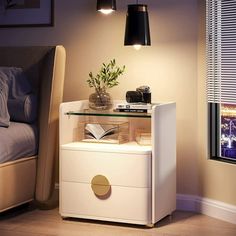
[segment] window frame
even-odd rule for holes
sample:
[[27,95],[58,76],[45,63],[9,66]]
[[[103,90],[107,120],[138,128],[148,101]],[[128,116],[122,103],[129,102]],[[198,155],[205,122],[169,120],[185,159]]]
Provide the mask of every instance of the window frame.
[[221,114],[220,110],[221,108],[221,104],[217,103],[208,103],[208,133],[209,151],[210,159],[233,164],[236,164],[236,160],[221,156]]
[[[226,8],[223,4],[225,0],[206,0],[206,9],[207,7],[206,16],[207,32],[206,36],[207,56],[207,83],[208,105],[208,141],[209,159],[214,160],[236,164],[236,159],[228,157],[222,157],[221,152],[222,148],[221,141],[222,137],[221,134],[222,130],[221,129],[222,122],[221,105],[229,103],[224,101],[227,100],[228,93],[225,88],[227,81],[225,75],[228,71],[221,70],[221,68],[225,63],[229,58],[225,58],[228,52],[225,54],[223,54],[223,48],[226,44],[221,43],[223,38],[229,35],[221,35],[225,31],[221,23],[226,19],[221,18],[224,13],[221,16],[222,10]],[[236,76],[232,75],[233,84],[236,84]],[[230,95],[232,100],[232,89],[235,94],[235,90],[231,87]],[[236,14],[235,6],[235,2],[231,2],[234,4],[229,7],[233,7]],[[236,36],[233,36],[233,41],[235,46]],[[229,14],[225,17],[231,17]],[[235,31],[233,27],[233,32],[235,35]],[[228,31],[228,24],[226,28]],[[236,102],[233,98],[234,103]],[[236,45],[235,48],[236,51]]]

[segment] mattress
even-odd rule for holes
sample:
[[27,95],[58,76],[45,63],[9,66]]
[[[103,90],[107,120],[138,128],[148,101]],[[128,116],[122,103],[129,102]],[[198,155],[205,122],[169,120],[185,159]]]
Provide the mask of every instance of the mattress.
[[16,122],[11,122],[9,127],[8,128],[0,127],[0,163],[4,163],[9,161],[13,161],[24,157],[28,157],[36,155],[38,150],[38,133],[37,128],[35,125]]

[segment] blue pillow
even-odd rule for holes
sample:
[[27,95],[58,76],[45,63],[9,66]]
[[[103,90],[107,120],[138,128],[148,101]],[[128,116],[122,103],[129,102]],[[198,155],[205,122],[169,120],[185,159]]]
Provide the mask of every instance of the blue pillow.
[[32,89],[30,84],[25,75],[22,69],[23,68],[11,67],[0,67],[0,76],[3,75],[5,75],[4,79],[5,79],[8,85],[9,91],[9,98],[17,99],[27,94],[31,93]]
[[4,75],[0,75],[0,127],[9,127],[10,121],[10,117],[8,111],[7,105],[8,93],[8,86],[4,77]]
[[7,103],[8,107],[8,111],[10,115],[10,120],[12,121],[28,123],[32,123],[36,120],[37,116],[37,96],[33,94],[29,94],[31,95],[27,95],[20,97],[22,98],[15,99],[11,99],[9,98]]
[[4,92],[1,93],[1,109],[0,107],[1,113],[1,126],[8,127],[10,122],[9,120],[9,116],[11,121],[30,123],[34,122],[37,116],[37,97],[31,94],[32,90],[31,86],[22,69],[23,68],[11,67],[0,67],[0,78],[5,87],[4,88]]

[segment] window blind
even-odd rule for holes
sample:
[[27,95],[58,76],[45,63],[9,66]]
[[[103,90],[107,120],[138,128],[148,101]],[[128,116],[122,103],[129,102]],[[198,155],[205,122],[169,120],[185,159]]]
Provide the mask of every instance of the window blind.
[[207,75],[207,90],[208,102],[217,103],[236,104],[236,0],[207,0],[207,68],[208,66]]

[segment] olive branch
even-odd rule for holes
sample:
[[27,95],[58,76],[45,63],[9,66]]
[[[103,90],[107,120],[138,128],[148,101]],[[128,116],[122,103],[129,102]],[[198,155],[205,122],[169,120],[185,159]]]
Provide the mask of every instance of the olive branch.
[[118,85],[119,84],[118,77],[124,73],[125,67],[124,65],[122,68],[116,66],[116,62],[115,59],[113,59],[107,64],[103,63],[101,68],[98,74],[94,76],[92,72],[89,73],[89,78],[87,81],[88,84],[90,88],[94,87],[97,92],[101,91],[102,90],[106,90],[107,88],[111,88]]

